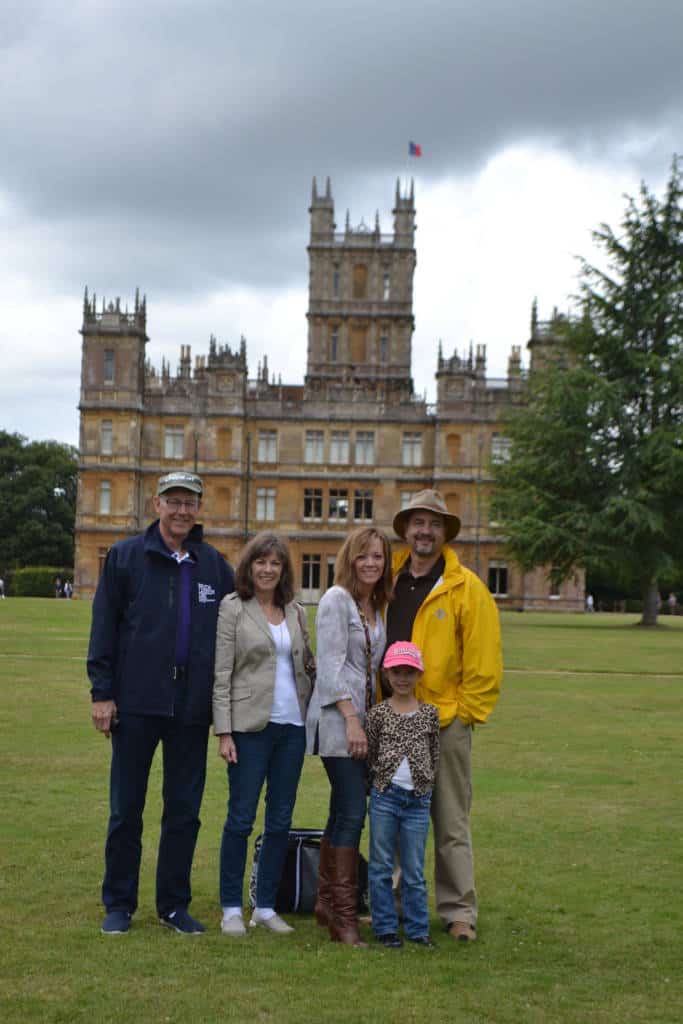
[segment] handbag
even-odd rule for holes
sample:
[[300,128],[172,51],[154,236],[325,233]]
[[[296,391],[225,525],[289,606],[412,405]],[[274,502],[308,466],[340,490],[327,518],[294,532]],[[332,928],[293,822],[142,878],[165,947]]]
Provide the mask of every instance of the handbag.
[[[282,876],[276,897],[274,910],[279,913],[293,913],[312,914],[316,903],[320,853],[320,841],[324,833],[321,829],[291,829],[288,835],[287,852]],[[358,910],[362,913],[367,912],[368,880],[368,865],[364,857],[359,854],[358,885]],[[259,835],[255,840],[254,853],[249,882],[249,900],[252,907],[256,906],[256,889],[259,857],[263,841],[263,835]]]

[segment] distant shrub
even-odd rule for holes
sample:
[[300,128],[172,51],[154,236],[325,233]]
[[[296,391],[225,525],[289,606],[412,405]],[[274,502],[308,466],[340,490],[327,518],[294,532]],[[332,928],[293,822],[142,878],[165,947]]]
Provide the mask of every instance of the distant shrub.
[[55,597],[55,581],[58,576],[63,582],[67,579],[73,579],[73,569],[67,568],[38,566],[21,568],[13,571],[11,582],[11,595],[19,597]]
[[625,611],[628,613],[642,613],[643,608],[643,604],[642,600],[636,599],[627,599],[625,602]]

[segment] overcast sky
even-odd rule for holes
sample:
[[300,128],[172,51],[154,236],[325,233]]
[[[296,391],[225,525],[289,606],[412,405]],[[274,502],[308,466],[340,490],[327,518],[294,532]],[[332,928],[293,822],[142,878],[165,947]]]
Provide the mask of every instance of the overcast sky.
[[[531,302],[537,295],[541,319],[567,306],[576,285],[576,255],[593,256],[590,232],[603,221],[618,225],[626,193],[635,194],[642,179],[661,194],[674,152],[683,150],[683,6],[679,0],[574,0],[562,5],[542,0],[425,0],[406,9],[393,1],[231,0],[71,0],[67,6],[41,0],[0,0],[0,346],[0,427],[35,439],[52,438],[77,444],[82,290],[132,304],[137,285],[148,296],[148,355],[158,367],[165,355],[176,368],[181,343],[205,354],[210,333],[233,347],[246,335],[250,375],[266,351],[270,368],[288,384],[302,381],[306,355],[308,209],[312,176],[331,177],[337,224],[372,223],[378,209],[383,232],[389,232],[396,179],[415,177],[417,217],[413,372],[416,388],[432,397],[439,338],[446,356],[475,344],[487,345],[489,376],[504,376],[510,346],[527,342]],[[408,161],[410,139],[422,144],[423,157]]]

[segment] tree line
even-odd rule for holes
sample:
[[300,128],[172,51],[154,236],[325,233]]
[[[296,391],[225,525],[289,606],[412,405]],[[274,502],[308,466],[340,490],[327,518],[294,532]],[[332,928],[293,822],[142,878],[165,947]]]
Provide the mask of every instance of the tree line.
[[42,566],[72,567],[74,562],[74,533],[77,485],[77,451],[74,447],[54,441],[29,441],[20,434],[0,431],[0,534],[3,540],[0,556],[0,566],[5,577],[19,567]]
[[542,365],[531,373],[527,400],[506,426],[511,440],[510,461],[495,467],[494,517],[502,523],[508,554],[525,569],[548,565],[557,583],[581,566],[591,578],[609,582],[624,592],[641,590],[644,625],[655,625],[661,590],[683,583],[683,230],[683,185],[678,158],[674,158],[664,197],[656,198],[643,182],[638,197],[629,197],[619,231],[604,223],[592,234],[605,260],[600,267],[581,259],[577,317],[558,323],[559,344]]

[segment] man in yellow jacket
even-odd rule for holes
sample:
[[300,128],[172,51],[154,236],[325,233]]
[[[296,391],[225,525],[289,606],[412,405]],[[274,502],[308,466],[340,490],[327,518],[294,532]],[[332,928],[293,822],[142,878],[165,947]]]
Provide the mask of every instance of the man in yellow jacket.
[[421,649],[426,669],[416,690],[417,699],[434,704],[439,711],[441,754],[431,806],[435,846],[435,891],[437,911],[451,936],[458,941],[469,942],[476,940],[477,905],[469,815],[471,804],[471,747],[473,726],[486,721],[498,698],[502,674],[500,632],[497,608],[485,584],[471,571],[463,567],[449,544],[459,532],[460,519],[449,511],[440,492],[425,489],[412,497],[410,504],[394,517],[394,530],[409,546],[394,555],[395,595],[387,610],[387,643],[409,639]]

